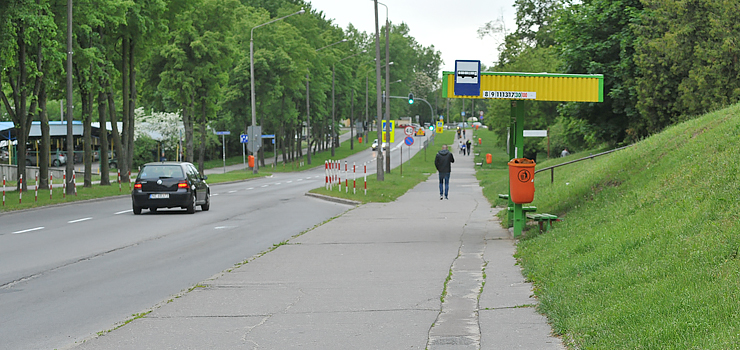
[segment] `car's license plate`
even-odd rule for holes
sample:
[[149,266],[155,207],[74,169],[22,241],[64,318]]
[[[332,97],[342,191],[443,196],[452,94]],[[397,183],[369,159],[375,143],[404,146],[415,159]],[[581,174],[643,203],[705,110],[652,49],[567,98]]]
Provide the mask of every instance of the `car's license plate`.
[[169,198],[169,194],[150,194],[150,199],[167,199]]

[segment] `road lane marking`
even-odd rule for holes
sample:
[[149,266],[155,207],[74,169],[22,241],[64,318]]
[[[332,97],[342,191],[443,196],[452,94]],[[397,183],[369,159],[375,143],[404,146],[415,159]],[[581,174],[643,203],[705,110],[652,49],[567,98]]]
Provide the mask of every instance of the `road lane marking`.
[[84,218],[68,221],[68,223],[73,224],[71,223],[76,223],[84,221],[90,220],[93,218],[91,217],[86,217],[88,218]]
[[218,196],[219,194],[218,193],[214,193],[214,194],[211,195],[213,196]]
[[299,179],[295,180],[297,181],[303,181],[303,179],[301,178]]
[[114,213],[114,215],[118,215],[131,212],[133,211],[133,209],[130,209],[126,210]]
[[228,191],[228,193],[234,193],[238,191],[233,190],[231,191]]
[[260,187],[262,187],[262,188],[270,186],[268,185],[264,185]]
[[252,190],[255,188],[251,187],[246,190]]
[[281,185],[281,183],[275,183],[275,185]]
[[294,181],[287,181],[287,183],[292,183]]
[[44,229],[46,227],[37,227],[35,228],[34,228],[23,230],[12,232],[12,234],[20,234],[35,231]]

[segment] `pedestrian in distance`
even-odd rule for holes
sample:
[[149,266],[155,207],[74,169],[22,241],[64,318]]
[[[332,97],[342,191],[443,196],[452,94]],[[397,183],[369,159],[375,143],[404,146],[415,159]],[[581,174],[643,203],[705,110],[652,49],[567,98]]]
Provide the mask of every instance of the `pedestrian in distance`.
[[439,174],[439,182],[440,200],[444,199],[448,199],[449,186],[449,182],[451,170],[451,163],[454,163],[454,157],[451,152],[449,152],[447,145],[442,145],[441,150],[436,154],[434,163],[437,170]]
[[570,153],[567,148],[563,148],[565,149],[561,152],[561,157],[565,157],[569,155],[570,155]]
[[471,151],[472,145],[471,139],[470,141],[469,138],[466,142],[466,147],[467,155],[469,156]]

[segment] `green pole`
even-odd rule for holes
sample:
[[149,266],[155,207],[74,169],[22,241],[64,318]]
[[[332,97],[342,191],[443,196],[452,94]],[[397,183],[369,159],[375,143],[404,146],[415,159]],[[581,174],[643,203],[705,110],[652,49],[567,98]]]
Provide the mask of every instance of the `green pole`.
[[[508,159],[510,160],[515,158],[515,154],[516,126],[516,102],[511,100],[510,118],[509,135],[507,147],[508,153]],[[514,227],[514,211],[513,213],[514,204],[511,198],[511,192],[509,189],[509,196],[507,209],[508,227]]]
[[[524,144],[523,143],[523,134],[524,126],[523,128],[524,116],[524,103],[523,99],[518,101],[512,101],[512,113],[515,114],[515,123],[516,125],[514,134],[515,136],[514,144],[515,146],[514,150],[516,159],[523,157]],[[526,220],[522,207],[522,204],[514,204],[514,237],[521,236]]]

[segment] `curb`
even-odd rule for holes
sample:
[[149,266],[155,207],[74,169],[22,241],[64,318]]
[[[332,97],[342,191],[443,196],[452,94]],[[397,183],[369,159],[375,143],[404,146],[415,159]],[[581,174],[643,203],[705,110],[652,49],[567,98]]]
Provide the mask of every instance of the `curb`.
[[304,194],[307,196],[312,197],[324,200],[348,205],[357,206],[358,206],[364,203],[361,202],[347,199],[329,196],[313,193],[308,192]]

